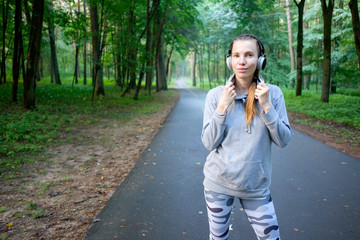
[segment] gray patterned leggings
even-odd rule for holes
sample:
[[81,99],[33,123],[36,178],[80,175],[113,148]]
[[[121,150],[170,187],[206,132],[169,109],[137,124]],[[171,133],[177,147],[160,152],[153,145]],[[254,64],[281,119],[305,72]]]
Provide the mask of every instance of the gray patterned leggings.
[[[239,199],[242,206],[257,236],[257,240],[280,240],[280,234],[276,215],[273,203],[270,194],[267,197],[259,199]],[[204,193],[207,206],[208,217],[210,230],[210,240],[226,240],[229,236],[229,228],[230,216],[234,200],[234,197],[220,194],[205,189]]]

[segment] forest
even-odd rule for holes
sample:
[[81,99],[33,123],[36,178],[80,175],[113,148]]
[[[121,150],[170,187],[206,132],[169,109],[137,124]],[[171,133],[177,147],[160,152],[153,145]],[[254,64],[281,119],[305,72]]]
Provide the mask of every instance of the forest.
[[[293,0],[275,1],[188,1],[182,0],[154,1],[60,0],[9,1],[3,0],[1,4],[2,15],[1,28],[1,69],[0,84],[12,84],[12,101],[16,102],[21,94],[25,108],[35,107],[36,83],[51,83],[60,85],[65,82],[76,84],[92,84],[94,96],[105,95],[104,79],[121,88],[125,94],[133,90],[134,97],[138,99],[140,88],[150,90],[153,84],[156,91],[166,90],[171,80],[183,75],[191,77],[194,86],[207,84],[211,87],[222,83],[229,73],[225,66],[225,59],[229,43],[239,33],[251,33],[259,37],[265,45],[268,61],[268,68],[263,74],[267,81],[291,89],[296,87],[296,95],[301,95],[301,90],[313,88],[322,91],[321,101],[329,102],[329,93],[336,93],[337,89],[358,90],[360,73],[359,69],[360,47],[358,1]],[[18,87],[23,82],[24,90],[20,94]]]
[[206,90],[224,84],[231,73],[225,63],[231,41],[239,34],[248,33],[256,35],[264,44],[267,60],[266,69],[261,73],[266,82],[279,86],[283,92],[292,126],[301,125],[310,136],[319,135],[342,151],[359,158],[360,140],[360,44],[359,5],[357,0],[181,0],[135,0],[129,1],[95,0],[1,0],[0,47],[0,181],[0,239],[5,239],[35,236],[74,238],[84,235],[97,213],[125,178],[176,102],[179,93],[172,88],[175,81],[186,78],[188,85]]

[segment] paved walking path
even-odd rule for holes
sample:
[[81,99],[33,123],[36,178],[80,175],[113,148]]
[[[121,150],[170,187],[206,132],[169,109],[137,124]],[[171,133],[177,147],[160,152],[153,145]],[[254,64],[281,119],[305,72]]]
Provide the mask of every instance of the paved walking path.
[[[208,152],[203,146],[200,139],[203,109],[206,91],[190,88],[179,89],[180,93],[179,101],[164,123],[162,128],[145,151],[128,177],[119,187],[98,217],[100,221],[94,224],[87,233],[86,240],[100,239],[104,240],[113,239],[136,240],[140,239],[157,240],[207,240],[208,225],[202,185],[203,177],[202,169]],[[278,217],[282,239],[291,240],[340,240],[353,240],[360,239],[360,160],[347,155],[293,129],[291,143],[284,150],[273,146],[273,175],[271,191]],[[238,201],[235,202],[231,221],[230,239],[255,240],[255,236]]]

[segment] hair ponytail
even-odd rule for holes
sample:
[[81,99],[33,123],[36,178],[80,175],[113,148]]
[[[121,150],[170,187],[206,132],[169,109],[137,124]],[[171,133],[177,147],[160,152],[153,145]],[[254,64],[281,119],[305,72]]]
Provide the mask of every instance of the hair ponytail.
[[255,115],[258,114],[258,111],[256,107],[255,91],[257,87],[257,82],[259,74],[259,72],[257,69],[254,74],[253,81],[249,89],[248,96],[246,101],[245,104],[246,122],[248,126],[250,125]]

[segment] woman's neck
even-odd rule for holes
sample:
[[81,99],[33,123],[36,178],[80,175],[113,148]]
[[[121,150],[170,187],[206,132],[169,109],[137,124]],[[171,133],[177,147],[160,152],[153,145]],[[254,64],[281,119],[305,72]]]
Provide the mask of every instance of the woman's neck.
[[252,79],[247,79],[239,78],[235,77],[235,91],[240,94],[248,94],[249,89],[252,83]]

